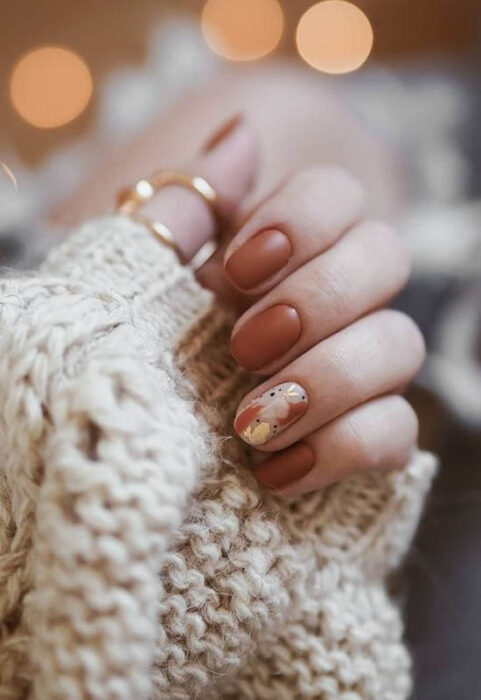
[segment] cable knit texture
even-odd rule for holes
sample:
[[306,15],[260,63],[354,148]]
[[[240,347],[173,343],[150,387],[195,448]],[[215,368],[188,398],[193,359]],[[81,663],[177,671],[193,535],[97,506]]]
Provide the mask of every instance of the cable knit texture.
[[253,381],[235,366],[227,351],[230,319],[167,248],[160,246],[144,227],[120,216],[88,222],[51,255],[39,273],[3,279],[0,287],[0,699],[5,700],[173,700],[228,698],[278,700],[403,700],[410,694],[410,662],[402,641],[401,616],[387,595],[385,582],[410,542],[435,465],[432,456],[418,452],[402,473],[360,475],[321,492],[287,502],[261,491],[249,471],[250,452],[230,428],[235,407]]

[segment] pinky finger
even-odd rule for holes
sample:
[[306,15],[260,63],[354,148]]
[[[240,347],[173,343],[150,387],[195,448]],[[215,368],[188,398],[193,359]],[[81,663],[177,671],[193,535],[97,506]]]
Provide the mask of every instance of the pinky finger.
[[287,496],[301,494],[313,491],[362,471],[400,469],[408,463],[417,441],[418,423],[415,412],[405,399],[397,395],[388,395],[371,401],[355,408],[311,434],[303,441],[276,453],[256,467],[255,475],[260,484]]

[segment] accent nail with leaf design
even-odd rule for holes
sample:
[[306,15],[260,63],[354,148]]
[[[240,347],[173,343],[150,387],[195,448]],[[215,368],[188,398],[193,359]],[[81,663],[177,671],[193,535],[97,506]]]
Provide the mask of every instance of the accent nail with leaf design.
[[242,439],[249,444],[254,446],[263,445],[296,421],[308,408],[308,394],[302,386],[294,382],[285,382],[271,388],[251,401],[237,413],[234,423],[235,429]]

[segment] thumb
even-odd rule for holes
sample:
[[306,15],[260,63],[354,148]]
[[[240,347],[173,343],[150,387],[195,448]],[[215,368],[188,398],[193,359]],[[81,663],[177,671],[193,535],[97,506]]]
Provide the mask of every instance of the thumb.
[[[253,185],[257,168],[257,146],[254,132],[246,120],[240,115],[230,120],[214,133],[204,146],[199,155],[187,164],[184,169],[191,174],[203,176],[216,191],[219,198],[220,213],[228,222],[232,220],[237,210]],[[217,223],[211,210],[202,197],[186,188],[177,186],[166,186],[160,190],[143,210],[147,216],[162,223],[171,231],[184,262],[189,261],[206,241],[215,236]]]

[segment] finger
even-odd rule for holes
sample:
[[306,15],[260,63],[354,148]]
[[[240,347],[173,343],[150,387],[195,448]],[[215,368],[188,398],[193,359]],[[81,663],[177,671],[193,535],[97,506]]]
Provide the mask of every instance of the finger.
[[228,246],[224,259],[226,276],[238,289],[255,293],[263,293],[310,259],[327,249],[351,226],[359,219],[363,208],[363,191],[353,178],[339,168],[325,167],[302,172],[293,178],[260,205]]
[[[230,219],[253,184],[256,170],[256,141],[252,129],[242,116],[237,116],[221,127],[208,141],[200,154],[183,168],[187,173],[204,177],[218,193],[220,209],[223,217]],[[144,209],[142,213],[154,220],[158,220],[170,230],[184,262],[189,261],[205,242],[216,234],[217,223],[210,208],[201,196],[186,188],[177,186],[169,186],[161,189]]]
[[261,463],[256,469],[255,476],[262,485],[275,490],[287,496],[310,492],[363,471],[400,469],[407,464],[416,445],[418,432],[418,421],[415,412],[406,400],[399,396],[389,395],[366,403],[348,412],[310,435],[303,441],[278,453]]
[[380,395],[391,393],[399,386],[412,380],[424,360],[424,343],[420,331],[411,319],[398,311],[384,310],[369,315],[312,348],[254,390],[241,402],[234,424],[236,431],[246,442],[263,450],[279,450],[291,445],[352,408]]
[[409,255],[402,239],[387,226],[377,222],[363,222],[350,230],[339,242],[324,253],[305,264],[282,281],[256,303],[237,321],[232,334],[231,351],[238,363],[248,370],[271,374],[316,344],[372,310],[384,305],[405,286],[410,270]]

